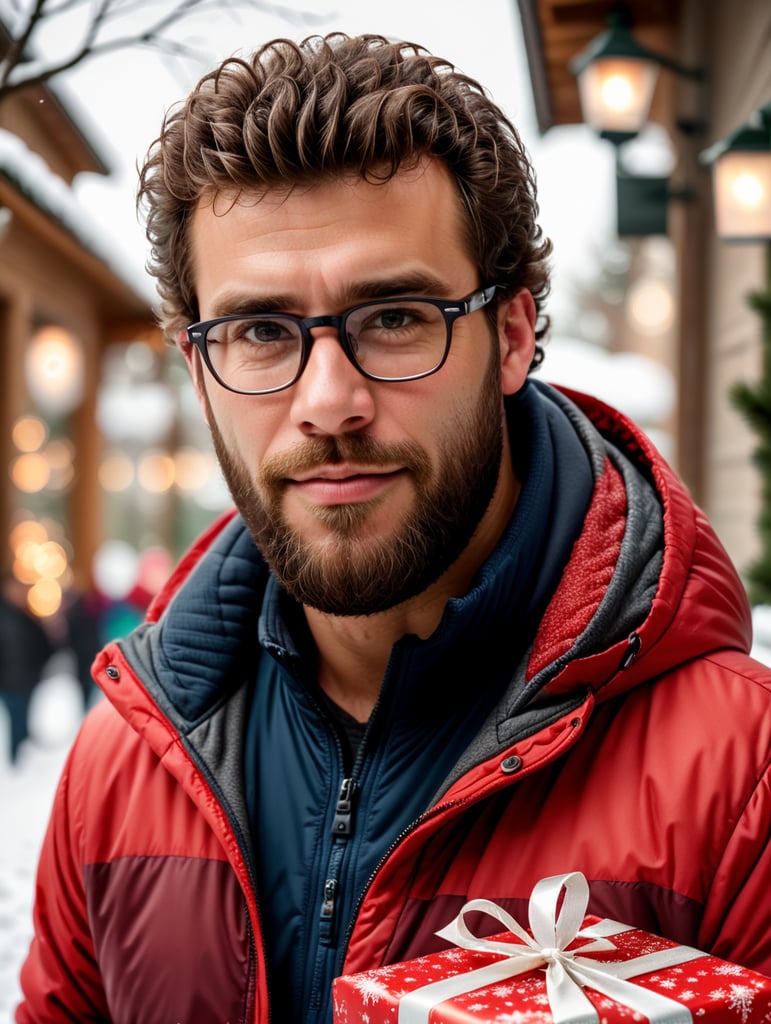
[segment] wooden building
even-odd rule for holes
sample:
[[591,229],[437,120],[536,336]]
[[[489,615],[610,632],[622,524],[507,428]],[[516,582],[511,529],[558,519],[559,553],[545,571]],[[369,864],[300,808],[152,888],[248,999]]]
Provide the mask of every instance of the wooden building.
[[[9,539],[20,517],[51,514],[45,510],[54,498],[62,544],[69,562],[64,583],[87,585],[92,558],[103,537],[102,506],[98,475],[101,439],[94,419],[102,353],[111,342],[157,337],[150,301],[119,266],[109,235],[109,224],[93,224],[72,196],[70,185],[78,172],[109,173],[109,167],[52,88],[40,86],[12,95],[0,105],[0,462],[4,470],[0,490],[0,535],[2,568],[9,569],[15,557]],[[71,463],[57,485],[41,486],[33,479],[36,467],[44,476],[52,471],[43,438],[30,440],[22,426],[42,422],[59,441],[57,457]],[[48,372],[55,391],[64,358],[73,360],[72,395],[46,409],[40,395]],[[33,347],[48,340],[49,346],[36,366],[31,363]]]

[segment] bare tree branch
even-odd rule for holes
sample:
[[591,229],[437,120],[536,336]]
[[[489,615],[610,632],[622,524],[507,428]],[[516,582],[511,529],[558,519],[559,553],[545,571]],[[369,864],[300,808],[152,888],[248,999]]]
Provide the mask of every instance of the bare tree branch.
[[[58,59],[44,60],[35,54],[35,36],[44,25],[49,26],[58,18],[84,6],[84,0],[35,0],[14,32],[0,58],[0,102],[12,95],[44,83],[81,64],[107,54],[136,47],[149,48],[170,56],[199,60],[203,55],[200,50],[170,33],[193,16],[211,11],[220,15],[224,9],[232,18],[244,11],[258,12],[280,16],[290,23],[312,26],[326,20],[331,14],[320,15],[261,0],[179,0],[171,3],[165,12],[154,12],[151,0],[97,0],[81,40],[68,56]],[[109,35],[116,24],[131,19],[134,23],[141,14],[147,14],[146,24],[132,31]]]
[[21,32],[16,37],[11,39],[10,46],[0,65],[0,91],[5,86],[13,69],[24,61],[27,48],[43,15],[45,0],[36,0],[29,13],[27,21]]

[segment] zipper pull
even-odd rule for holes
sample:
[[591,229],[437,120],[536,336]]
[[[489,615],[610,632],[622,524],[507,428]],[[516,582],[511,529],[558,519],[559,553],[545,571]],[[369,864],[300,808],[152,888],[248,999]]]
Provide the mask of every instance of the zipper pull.
[[336,895],[338,883],[336,879],[330,878],[325,881],[323,891],[323,896],[320,917],[320,929],[319,934],[320,940],[323,945],[329,945],[333,937]]
[[337,801],[335,815],[332,826],[332,836],[351,836],[353,823],[353,801],[357,786],[355,780],[351,778],[343,778]]
[[334,914],[337,883],[337,879],[327,879],[324,885],[321,915],[322,919],[331,919]]

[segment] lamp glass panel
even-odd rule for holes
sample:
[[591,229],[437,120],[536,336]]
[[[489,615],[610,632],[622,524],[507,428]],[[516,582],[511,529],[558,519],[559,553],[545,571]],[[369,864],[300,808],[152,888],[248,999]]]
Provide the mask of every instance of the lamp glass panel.
[[658,74],[658,66],[652,61],[635,58],[608,57],[596,60],[587,66],[578,77],[578,85],[584,120],[598,132],[603,131],[636,133],[641,130],[647,119]]
[[718,157],[714,167],[715,206],[717,232],[720,238],[740,240],[756,240],[771,239],[771,151],[729,151]]

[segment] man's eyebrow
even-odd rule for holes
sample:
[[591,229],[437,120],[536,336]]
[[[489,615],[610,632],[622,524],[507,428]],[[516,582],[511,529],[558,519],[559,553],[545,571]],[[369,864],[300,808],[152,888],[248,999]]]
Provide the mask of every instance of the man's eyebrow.
[[[444,297],[447,285],[437,277],[422,271],[414,271],[391,277],[364,279],[347,283],[341,291],[337,303],[340,310],[370,300],[411,295]],[[220,295],[213,304],[211,318],[231,315],[240,316],[258,315],[263,313],[296,312],[304,306],[298,295],[289,293],[264,295],[260,296],[239,292],[227,292]]]
[[393,276],[353,281],[345,287],[341,299],[347,306],[367,300],[412,295],[424,295],[442,296],[446,289],[446,284],[437,277],[422,271],[413,271]]
[[297,297],[288,294],[257,296],[239,291],[238,293],[225,293],[219,296],[212,306],[212,318],[231,315],[240,316],[247,316],[270,312],[275,312],[297,307]]

